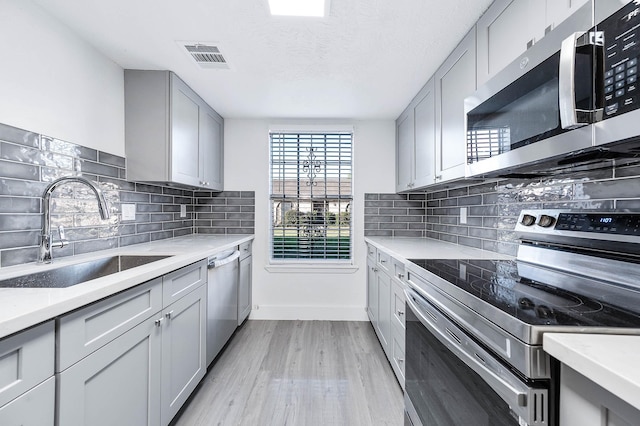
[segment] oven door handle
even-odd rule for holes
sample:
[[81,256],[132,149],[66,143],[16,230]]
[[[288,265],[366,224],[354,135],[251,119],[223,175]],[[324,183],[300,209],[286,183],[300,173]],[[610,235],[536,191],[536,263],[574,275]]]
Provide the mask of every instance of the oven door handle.
[[431,309],[424,305],[430,303],[422,298],[416,291],[410,288],[405,288],[407,305],[426,329],[430,332],[448,349],[475,372],[502,398],[510,405],[511,409],[515,412],[529,425],[539,424],[539,419],[546,416],[541,410],[540,404],[536,404],[533,400],[542,398],[547,401],[547,389],[531,388],[506,369],[490,354],[471,339],[454,324],[438,311],[435,307]]

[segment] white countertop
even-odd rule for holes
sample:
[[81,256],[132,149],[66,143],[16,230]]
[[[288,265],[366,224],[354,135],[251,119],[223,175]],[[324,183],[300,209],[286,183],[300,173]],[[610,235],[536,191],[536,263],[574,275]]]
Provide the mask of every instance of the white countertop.
[[232,235],[214,236],[198,234],[135,245],[109,250],[57,259],[51,265],[26,264],[0,269],[0,280],[16,276],[53,269],[62,266],[114,255],[171,255],[171,257],[66,288],[0,288],[0,338],[56,317],[65,313],[198,261],[216,253],[253,239],[253,235]]
[[512,256],[455,244],[438,240],[428,238],[376,237],[365,237],[365,241],[384,251],[393,257],[399,259],[484,259],[507,260],[512,259]]
[[543,337],[543,347],[545,351],[563,363],[636,408],[640,410],[640,366],[638,354],[640,354],[640,336],[618,335],[545,333]]

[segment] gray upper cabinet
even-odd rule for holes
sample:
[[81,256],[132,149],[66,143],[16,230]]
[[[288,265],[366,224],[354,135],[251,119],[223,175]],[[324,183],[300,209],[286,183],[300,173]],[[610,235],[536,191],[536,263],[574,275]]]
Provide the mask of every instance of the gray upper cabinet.
[[435,183],[441,183],[450,181],[464,177],[466,160],[466,134],[465,127],[466,119],[464,111],[464,99],[476,90],[476,36],[474,27],[463,39],[437,71],[435,75],[436,123],[435,166],[436,170]]
[[543,38],[545,34],[552,30],[591,0],[496,0],[482,17],[477,21],[477,33],[478,59],[477,80],[478,86],[482,85],[498,72],[521,55],[533,44]]
[[544,22],[545,14],[544,1],[536,0],[496,0],[482,17],[477,21],[477,38],[478,60],[477,81],[479,86],[483,85],[490,78],[524,52],[538,39],[544,35]]
[[127,163],[127,179],[138,181],[172,183],[218,191],[223,191],[223,119],[175,74],[168,71],[125,70],[125,143]]
[[396,171],[396,191],[401,192],[426,186],[434,183],[435,171],[435,136],[436,132],[435,119],[435,93],[434,80],[430,79],[425,85],[407,108],[396,121],[397,140]]

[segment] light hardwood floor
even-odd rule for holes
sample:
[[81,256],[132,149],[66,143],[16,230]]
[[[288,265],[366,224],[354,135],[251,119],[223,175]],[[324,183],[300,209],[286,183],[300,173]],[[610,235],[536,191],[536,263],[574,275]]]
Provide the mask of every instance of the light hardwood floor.
[[173,424],[177,426],[229,425],[276,426],[349,425],[403,425],[403,394],[369,322],[291,321],[265,321],[249,320],[239,329],[225,350],[214,363],[201,384]]

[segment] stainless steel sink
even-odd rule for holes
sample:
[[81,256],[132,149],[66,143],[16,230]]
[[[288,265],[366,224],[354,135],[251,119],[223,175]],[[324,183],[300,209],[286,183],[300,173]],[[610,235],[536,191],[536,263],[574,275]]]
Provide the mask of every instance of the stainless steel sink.
[[117,256],[107,257],[81,263],[68,265],[57,268],[7,279],[0,281],[0,287],[5,288],[61,288],[73,286],[84,282],[164,259],[171,256],[159,255],[121,255]]

